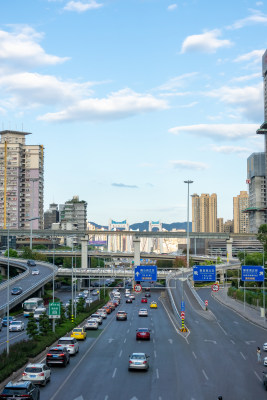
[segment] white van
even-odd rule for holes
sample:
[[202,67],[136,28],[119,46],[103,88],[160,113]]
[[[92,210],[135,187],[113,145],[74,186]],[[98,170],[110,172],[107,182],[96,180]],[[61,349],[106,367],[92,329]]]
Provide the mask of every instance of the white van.
[[34,319],[39,320],[41,314],[46,313],[47,311],[45,307],[39,307],[35,309],[34,314]]

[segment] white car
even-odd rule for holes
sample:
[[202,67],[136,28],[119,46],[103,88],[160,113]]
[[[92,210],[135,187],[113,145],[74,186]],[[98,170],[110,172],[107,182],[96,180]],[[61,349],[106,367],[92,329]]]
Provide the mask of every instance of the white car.
[[263,344],[263,351],[267,351],[267,342]]
[[34,315],[34,319],[38,320],[40,319],[40,315],[45,314],[47,311],[45,307],[39,307],[35,309],[34,313],[33,317]]
[[22,375],[22,380],[26,381],[30,381],[35,384],[39,384],[45,386],[48,381],[49,383],[51,376],[51,370],[46,364],[42,363],[38,363],[34,364],[28,364],[25,369]]
[[32,269],[32,275],[39,275],[40,271],[36,268]]
[[24,322],[16,320],[14,321],[12,321],[9,326],[9,330],[10,332],[15,331],[23,331],[25,327],[24,324]]
[[100,314],[96,313],[93,314],[89,317],[92,318],[93,318],[97,320],[100,326],[102,323],[103,319]]
[[79,351],[79,345],[76,339],[77,338],[69,337],[62,337],[58,340],[58,344],[57,346],[63,347],[67,350],[69,354],[74,355],[78,353]]
[[106,319],[107,318],[107,314],[106,310],[102,309],[98,309],[97,312],[98,314],[99,312],[99,315],[103,318],[101,319]]
[[98,321],[96,321],[98,320],[94,318],[90,318],[86,323],[84,326],[85,330],[94,329],[98,329],[99,325]]
[[142,316],[147,317],[148,315],[148,310],[144,308],[142,308],[141,310],[140,308],[138,315],[144,317]]
[[264,366],[267,366],[267,357],[264,357],[263,362]]

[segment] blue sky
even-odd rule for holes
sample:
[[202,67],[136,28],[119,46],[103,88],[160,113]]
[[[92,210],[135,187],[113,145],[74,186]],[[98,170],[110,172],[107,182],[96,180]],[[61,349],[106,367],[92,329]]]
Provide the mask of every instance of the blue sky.
[[191,178],[190,193],[218,193],[218,216],[225,220],[233,218],[233,197],[246,189],[246,159],[252,152],[264,151],[263,137],[257,136],[255,132],[264,119],[263,104],[262,56],[267,46],[267,2],[244,0],[213,2],[206,0],[173,1],[159,0],[13,0],[0,3],[0,113],[1,129],[22,129],[33,134],[27,137],[27,144],[43,144],[45,148],[45,210],[51,202],[63,203],[76,195],[88,202],[88,220],[107,225],[109,218],[119,221],[126,219],[131,223],[146,220],[160,220],[167,223],[187,220],[187,186],[183,181]]

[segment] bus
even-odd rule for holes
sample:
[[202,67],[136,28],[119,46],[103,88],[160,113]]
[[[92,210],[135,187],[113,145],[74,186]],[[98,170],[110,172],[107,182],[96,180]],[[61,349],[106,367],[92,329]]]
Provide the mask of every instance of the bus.
[[42,298],[29,298],[31,299],[27,299],[23,304],[23,312],[25,317],[29,317],[30,315],[30,314],[34,313],[35,309],[39,307],[44,307],[44,302]]

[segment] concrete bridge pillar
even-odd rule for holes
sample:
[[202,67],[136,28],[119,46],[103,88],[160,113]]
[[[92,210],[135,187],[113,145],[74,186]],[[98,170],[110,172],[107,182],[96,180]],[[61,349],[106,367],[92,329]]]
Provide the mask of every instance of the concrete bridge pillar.
[[88,237],[86,234],[84,238],[81,238],[81,268],[83,269],[87,269],[88,267]]
[[133,238],[134,254],[134,266],[136,266],[140,265],[140,238],[136,237]]
[[228,264],[229,260],[233,258],[232,255],[232,250],[233,238],[230,238],[226,240],[226,246],[227,258],[227,262]]
[[6,270],[4,266],[1,266],[0,269],[0,273],[2,276],[6,276]]

